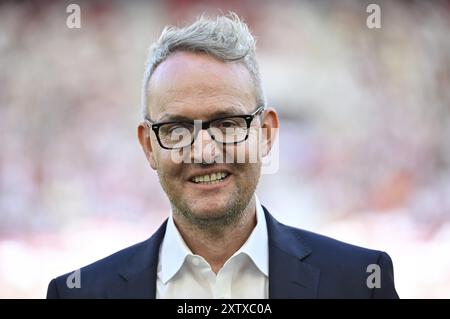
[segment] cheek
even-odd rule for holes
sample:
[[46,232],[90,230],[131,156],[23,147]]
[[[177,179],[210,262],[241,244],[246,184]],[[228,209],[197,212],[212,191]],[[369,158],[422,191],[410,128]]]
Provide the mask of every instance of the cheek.
[[162,176],[171,178],[171,180],[181,177],[182,163],[176,153],[179,151],[160,151],[156,156],[157,171],[162,174]]
[[258,132],[250,131],[248,138],[245,142],[240,143],[236,145],[226,145],[225,150],[227,163],[246,164],[255,164],[260,163],[261,155],[261,151],[260,144],[258,138]]

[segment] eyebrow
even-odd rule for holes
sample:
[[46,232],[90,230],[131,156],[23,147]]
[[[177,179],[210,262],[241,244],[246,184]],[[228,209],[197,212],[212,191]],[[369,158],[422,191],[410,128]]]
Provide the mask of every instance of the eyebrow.
[[[229,107],[224,110],[218,110],[210,114],[206,120],[210,120],[219,118],[224,117],[246,114],[247,113],[243,113],[242,114],[243,110],[237,107]],[[177,121],[184,122],[186,121],[191,122],[195,120],[192,118],[177,114],[176,114],[167,113],[162,116],[158,122],[170,122],[174,121],[175,122],[179,122]]]

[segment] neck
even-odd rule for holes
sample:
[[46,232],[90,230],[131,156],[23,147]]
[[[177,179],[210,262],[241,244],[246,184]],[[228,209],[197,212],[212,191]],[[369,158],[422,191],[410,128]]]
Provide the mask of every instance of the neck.
[[173,214],[174,221],[179,231],[185,242],[192,252],[203,257],[210,265],[213,271],[217,273],[228,259],[245,243],[256,225],[256,203],[253,197],[243,212],[238,220],[231,224],[219,229],[210,229],[200,228],[192,224],[177,214]]

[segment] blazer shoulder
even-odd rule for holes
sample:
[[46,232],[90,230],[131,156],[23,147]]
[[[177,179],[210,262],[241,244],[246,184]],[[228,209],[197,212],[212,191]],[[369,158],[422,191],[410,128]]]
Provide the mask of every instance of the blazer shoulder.
[[378,264],[380,260],[386,258],[391,261],[389,255],[383,251],[359,246],[326,236],[309,231],[289,226],[285,226],[304,244],[308,246],[314,252],[310,255],[314,261],[319,259],[314,257],[323,256],[327,263],[332,262],[339,263],[340,265],[353,264]]
[[334,257],[338,258],[340,257],[345,258],[349,255],[356,256],[379,256],[382,252],[354,245],[323,235],[284,224],[278,221],[264,208],[265,210],[269,234],[269,240],[280,249],[294,254],[308,256],[308,255],[317,256],[322,256],[326,258]]
[[119,275],[121,270],[125,268],[135,256],[146,250],[150,239],[144,241],[123,249],[81,268],[57,277],[50,281],[47,292],[47,298],[53,299],[58,298],[104,298],[104,288],[113,283],[121,279]]
[[[153,276],[156,272],[157,259],[160,245],[165,233],[167,222],[167,218],[159,228],[149,239],[119,251],[107,257],[97,261],[71,273],[67,273],[52,280],[48,286],[47,297],[50,298],[108,298],[108,291],[117,291],[116,288],[134,276],[143,275]],[[82,289],[73,289],[72,285]]]
[[[292,238],[290,245],[301,245],[309,248],[309,254],[302,260],[320,270],[321,284],[319,287],[319,295],[326,298],[334,298],[338,297],[353,298],[398,298],[394,283],[394,277],[392,260],[386,252],[362,247],[354,245],[319,234],[290,226],[279,223],[279,230],[283,232],[289,232]],[[380,275],[379,281],[381,289],[369,289],[367,285],[367,279],[371,273],[373,273],[375,268],[379,269]]]
[[272,233],[272,236],[278,237],[275,241],[282,250],[290,249],[294,253],[298,247],[306,247],[302,250],[309,252],[304,256],[306,260],[322,269],[326,269],[332,267],[335,269],[346,269],[351,271],[356,267],[361,270],[363,265],[378,264],[382,261],[386,260],[386,264],[392,263],[390,257],[385,252],[378,250],[366,248],[344,242],[324,235],[282,224],[275,220]]
[[380,255],[381,251],[373,249],[367,248],[352,244],[333,238],[324,235],[309,231],[297,228],[286,226],[290,228],[294,233],[295,231],[297,237],[311,247],[313,251],[320,251],[325,250],[328,252],[336,251],[340,253],[348,252],[354,254],[358,254],[368,256]]
[[149,239],[144,241],[133,245],[118,251],[108,256],[81,268],[85,272],[89,272],[97,274],[95,275],[103,274],[105,275],[111,272],[117,273],[123,267],[128,264],[128,261],[132,259],[136,255],[143,251],[148,247]]

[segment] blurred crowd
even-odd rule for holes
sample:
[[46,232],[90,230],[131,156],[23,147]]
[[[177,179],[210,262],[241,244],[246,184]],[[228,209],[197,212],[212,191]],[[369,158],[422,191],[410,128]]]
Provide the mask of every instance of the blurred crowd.
[[140,119],[140,89],[147,49],[166,24],[183,24],[203,12],[213,15],[233,9],[248,22],[258,41],[258,57],[269,106],[275,107],[281,115],[279,169],[277,173],[263,176],[258,191],[261,201],[283,222],[372,248],[386,250],[393,258],[398,291],[401,297],[450,297],[450,1],[377,1],[381,8],[381,29],[369,29],[366,25],[368,2],[362,1],[200,1],[172,0],[166,2],[80,1],[82,28],[70,30],[66,25],[66,5],[77,1],[2,2],[0,9],[0,297],[44,297],[47,282],[53,277],[72,270],[149,236],[168,214],[169,205],[155,174],[147,164],[136,138],[136,126]]

